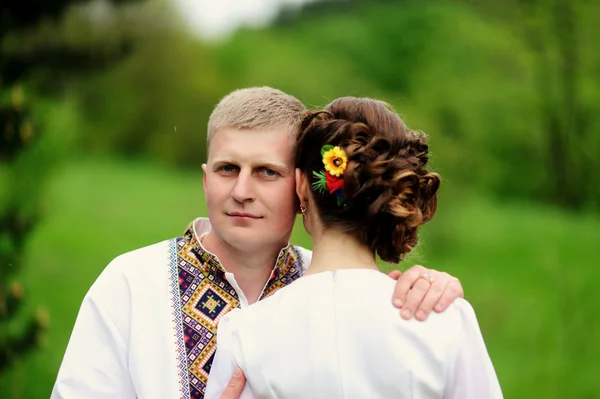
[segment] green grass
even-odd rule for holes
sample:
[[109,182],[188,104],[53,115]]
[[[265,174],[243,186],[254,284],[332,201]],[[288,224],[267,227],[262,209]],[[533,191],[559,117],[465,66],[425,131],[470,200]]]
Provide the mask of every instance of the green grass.
[[[600,220],[597,216],[572,214],[533,205],[495,202],[453,190],[442,193],[438,215],[423,231],[423,238],[417,252],[404,264],[420,263],[439,270],[444,270],[460,278],[468,299],[475,309],[506,398],[591,398],[595,396],[596,377],[600,372],[596,359],[600,353],[600,325],[594,311],[600,300],[600,294],[596,289],[600,274],[592,258],[593,252],[600,244]],[[26,312],[40,305],[51,314],[51,325],[42,348],[28,355],[0,378],[2,398],[45,398],[49,395],[81,301],[86,291],[109,261],[120,253],[178,235],[195,216],[206,215],[200,173],[175,171],[141,162],[87,160],[70,163],[55,176],[45,197],[46,217],[33,236],[27,254],[27,265],[21,277],[26,287]],[[299,224],[292,238],[293,243],[309,245],[309,239]]]

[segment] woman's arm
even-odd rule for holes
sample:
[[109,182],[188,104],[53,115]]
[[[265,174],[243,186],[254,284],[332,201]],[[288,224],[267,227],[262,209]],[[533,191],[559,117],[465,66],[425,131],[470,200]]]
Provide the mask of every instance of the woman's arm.
[[454,358],[449,368],[447,378],[447,387],[444,397],[446,399],[501,399],[503,396],[493,365],[489,356],[474,312],[471,305],[462,299],[457,305],[461,320],[460,327],[457,332],[456,343]]
[[[234,328],[234,324],[231,319],[236,314],[229,314],[223,317],[219,323],[217,335],[217,348],[210,372],[205,395],[205,399],[231,399],[235,398],[244,399],[256,399],[247,383],[239,396],[223,395],[230,384],[230,380],[237,384],[240,376],[234,376],[234,374],[239,368],[238,362],[235,357],[235,349],[234,345],[238,344]],[[234,395],[240,389],[232,389]],[[237,313],[236,309],[231,313]]]

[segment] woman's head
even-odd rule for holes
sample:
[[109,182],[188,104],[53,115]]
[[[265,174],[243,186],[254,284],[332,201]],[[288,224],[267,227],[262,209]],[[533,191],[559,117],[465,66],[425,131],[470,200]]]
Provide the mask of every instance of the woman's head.
[[[297,144],[296,165],[309,183],[311,213],[317,212],[323,229],[337,229],[354,237],[385,261],[396,263],[418,243],[417,228],[431,219],[435,215],[440,180],[438,175],[427,170],[428,147],[424,133],[410,130],[393,110],[384,102],[366,98],[342,97],[332,102],[322,111],[308,111],[302,122]],[[343,172],[338,177],[335,172]]]

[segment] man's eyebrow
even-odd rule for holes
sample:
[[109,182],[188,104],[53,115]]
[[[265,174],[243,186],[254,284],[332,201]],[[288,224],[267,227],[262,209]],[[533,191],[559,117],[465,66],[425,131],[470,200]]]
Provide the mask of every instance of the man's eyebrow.
[[286,165],[282,163],[270,161],[259,161],[258,163],[257,161],[257,166],[265,167],[280,170],[285,172],[289,172],[289,167]]
[[213,163],[233,163],[233,160],[230,158],[218,158],[214,160]]

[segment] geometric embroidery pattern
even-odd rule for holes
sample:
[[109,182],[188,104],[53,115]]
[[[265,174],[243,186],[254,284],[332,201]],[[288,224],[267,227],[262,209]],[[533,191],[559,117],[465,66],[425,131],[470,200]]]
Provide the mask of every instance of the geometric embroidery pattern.
[[[177,269],[178,302],[173,305],[181,310],[180,323],[185,351],[186,368],[182,368],[182,372],[187,372],[188,398],[203,398],[216,349],[216,335],[218,323],[225,314],[241,305],[236,291],[226,279],[224,269],[215,257],[201,246],[194,233],[193,222],[186,230],[183,237],[175,239],[176,258],[172,260]],[[289,245],[281,250],[270,278],[260,299],[264,299],[303,275],[303,267],[301,258],[295,247]]]
[[177,261],[176,240],[172,238],[169,242],[169,268],[171,287],[172,311],[174,322],[174,333],[177,350],[178,372],[180,383],[180,398],[185,399],[190,398],[187,365],[186,353],[183,334],[181,309],[179,305],[180,301],[179,295],[178,272]]

